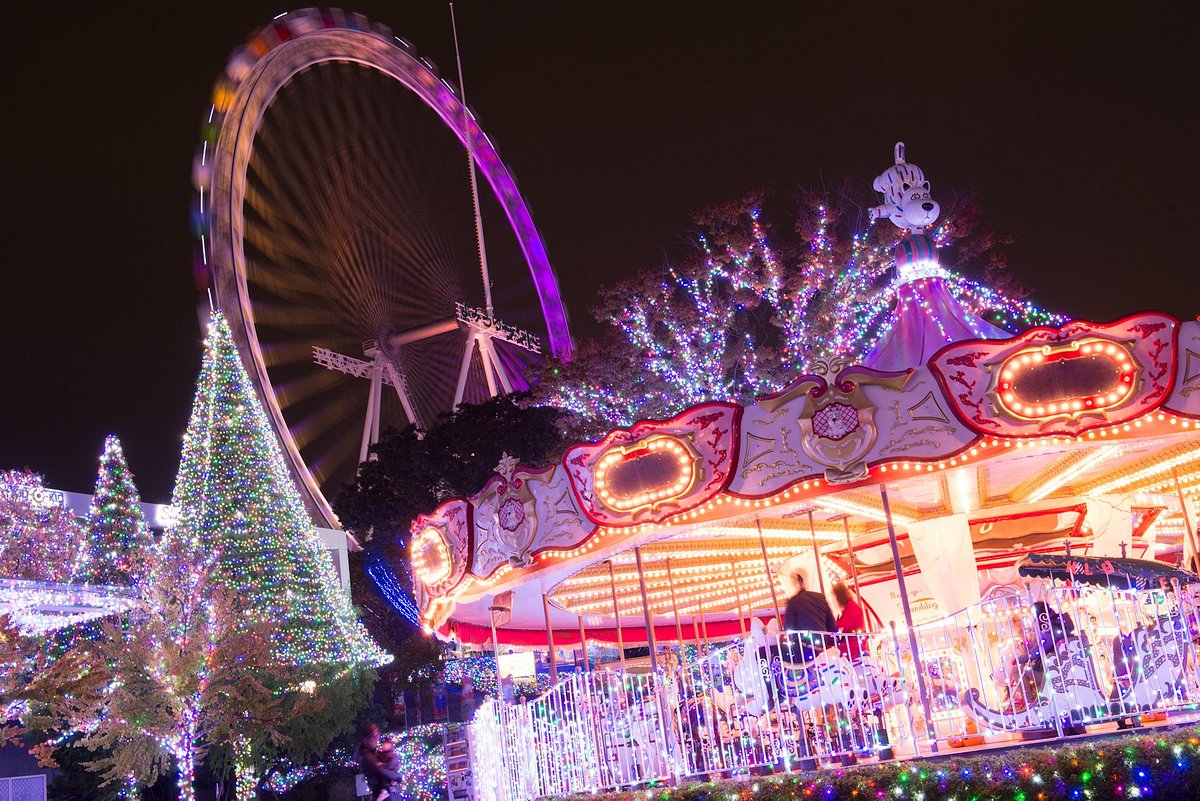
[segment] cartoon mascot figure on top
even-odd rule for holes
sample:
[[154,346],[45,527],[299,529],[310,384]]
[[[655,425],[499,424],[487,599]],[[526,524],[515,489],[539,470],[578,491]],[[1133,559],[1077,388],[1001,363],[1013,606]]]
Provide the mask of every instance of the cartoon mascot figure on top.
[[869,217],[873,221],[886,217],[904,233],[895,248],[896,267],[903,281],[940,273],[936,243],[929,231],[940,215],[940,206],[930,195],[930,183],[919,166],[905,162],[905,143],[897,142],[894,150],[895,164],[873,180],[873,189],[881,195],[884,204],[869,209]]
[[940,205],[931,198],[930,185],[921,168],[905,161],[905,144],[899,141],[894,148],[895,164],[874,180],[873,189],[881,195],[884,204],[868,210],[871,221],[887,217],[900,229],[922,233],[936,221],[940,213]]

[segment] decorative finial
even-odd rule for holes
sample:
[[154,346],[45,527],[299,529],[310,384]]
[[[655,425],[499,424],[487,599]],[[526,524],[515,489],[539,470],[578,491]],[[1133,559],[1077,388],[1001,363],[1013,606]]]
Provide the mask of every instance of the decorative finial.
[[921,233],[934,224],[940,213],[940,205],[930,196],[930,184],[919,167],[905,162],[905,146],[903,142],[897,142],[894,149],[895,164],[875,179],[873,185],[874,190],[880,194],[883,204],[869,209],[870,220],[888,218],[898,227],[904,230]]

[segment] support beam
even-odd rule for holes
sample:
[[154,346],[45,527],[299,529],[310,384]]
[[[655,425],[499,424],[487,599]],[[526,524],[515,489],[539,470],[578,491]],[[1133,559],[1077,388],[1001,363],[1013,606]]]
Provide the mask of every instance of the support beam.
[[466,342],[454,399],[454,409],[456,410],[463,401],[468,374],[474,350],[478,340],[478,334],[473,333],[467,338]]
[[666,558],[666,566],[668,585],[677,636],[677,640],[681,666],[684,662],[683,649],[684,637],[683,639],[682,629],[671,569],[670,558]]
[[[775,617],[779,631],[784,631],[783,622],[767,550],[765,542],[765,538],[760,518],[756,517],[755,522],[757,528],[764,566],[764,570],[770,591]],[[674,604],[674,594],[672,590],[672,600]],[[669,559],[668,561],[668,575],[669,573]],[[855,585],[857,593],[857,579]]]
[[552,685],[557,684],[558,680],[557,658],[556,656],[548,595],[543,592],[542,596],[545,621],[548,651],[548,656],[550,671],[550,677]]
[[[936,734],[933,728],[930,702],[911,612],[910,600],[907,591],[901,559],[899,554],[897,536],[892,518],[886,484],[880,484],[880,491],[883,509],[885,514],[890,546],[905,618],[906,629],[927,732],[933,752],[937,752]],[[918,745],[914,740],[914,749]]]
[[582,615],[577,615],[580,640],[580,646],[583,663],[581,672],[586,673],[590,673],[590,666],[587,653],[587,638]]
[[380,356],[376,356],[371,368],[368,402],[360,448],[359,461],[360,465],[368,459],[370,445],[378,441],[377,426],[381,396],[382,365]]
[[495,377],[498,379],[506,394],[511,394],[513,391],[513,387],[508,375],[499,358],[494,343],[490,337],[484,336],[480,340],[481,346],[485,349]]
[[640,591],[643,609],[643,613],[646,629],[648,647],[650,660],[651,672],[656,675],[658,671],[657,646],[653,623],[653,619],[647,597],[644,574],[642,554],[640,546],[635,546],[634,551],[638,574]]
[[[845,536],[848,558],[850,562],[852,579],[856,601],[860,606],[866,602],[862,597],[860,589],[855,557],[853,550],[849,526],[849,515],[842,515],[840,517],[844,525]],[[871,623],[865,609],[863,610],[863,618],[866,631],[869,634],[872,630]]]
[[[1189,506],[1183,493],[1179,479],[1178,468],[1172,467],[1173,482],[1180,504],[1180,509],[1185,525],[1185,534],[1191,547],[1194,563],[1200,562],[1200,547],[1198,547],[1197,535],[1189,513]],[[1189,569],[1196,571],[1198,564],[1184,565]]]
[[391,359],[386,359],[385,368],[395,389],[397,396],[410,423],[420,428],[424,425],[416,413],[410,396],[407,380]]
[[482,366],[490,397],[496,397],[499,393],[494,369],[490,360],[490,353],[487,347],[485,335],[478,335],[476,338],[476,343],[479,349]]
[[609,559],[608,564],[612,602],[615,623],[622,671],[626,671],[626,661],[624,644],[615,581],[615,575],[612,561]]
[[429,324],[401,332],[393,333],[387,336],[387,345],[391,349],[414,343],[440,335],[458,330],[459,326],[457,319],[451,319]]
[[814,509],[808,509],[807,512],[813,549],[817,575],[821,594],[824,596],[826,593],[823,576],[823,572],[815,528],[814,513]]

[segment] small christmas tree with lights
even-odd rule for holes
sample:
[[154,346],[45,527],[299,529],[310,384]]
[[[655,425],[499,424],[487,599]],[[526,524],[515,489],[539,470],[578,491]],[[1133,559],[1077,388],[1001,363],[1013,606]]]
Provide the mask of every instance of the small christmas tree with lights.
[[167,544],[196,564],[214,557],[214,579],[243,599],[243,607],[254,622],[271,624],[273,653],[284,663],[296,665],[383,664],[391,657],[380,650],[355,616],[285,465],[281,448],[242,364],[224,316],[215,311],[211,319],[192,414],[185,436],[182,460],[173,498],[180,522],[167,533]]
[[89,509],[87,539],[81,554],[81,564],[76,573],[76,579],[94,584],[135,585],[143,578],[153,542],[140,505],[140,498],[118,437],[110,435],[106,438],[93,498]]
[[45,488],[41,475],[25,471],[0,471],[0,577],[61,582],[70,580],[81,543],[82,531],[73,514],[62,504],[61,495]]

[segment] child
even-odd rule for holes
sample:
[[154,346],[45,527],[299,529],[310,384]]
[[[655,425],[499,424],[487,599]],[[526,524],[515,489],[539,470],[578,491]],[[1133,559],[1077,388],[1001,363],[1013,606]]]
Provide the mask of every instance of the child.
[[399,776],[399,755],[396,751],[394,743],[389,736],[380,743],[376,755],[377,762],[385,775],[390,777],[391,781],[383,787],[375,801],[385,801],[394,794],[395,777]]

